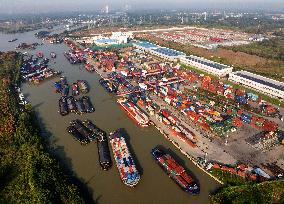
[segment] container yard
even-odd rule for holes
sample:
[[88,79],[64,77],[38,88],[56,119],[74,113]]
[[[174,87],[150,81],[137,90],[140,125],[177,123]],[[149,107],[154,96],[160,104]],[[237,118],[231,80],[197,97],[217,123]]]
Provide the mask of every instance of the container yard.
[[[281,143],[283,139],[282,128],[283,130],[283,109],[265,101],[258,95],[241,88],[237,88],[219,78],[200,73],[191,69],[184,68],[182,64],[190,65],[223,78],[232,72],[232,67],[194,56],[186,57],[184,53],[142,41],[135,41],[123,47],[90,48],[84,48],[69,39],[63,40],[70,50],[63,53],[65,60],[73,67],[90,75],[97,73],[100,77],[98,82],[129,118],[141,128],[153,126],[159,130],[166,141],[172,144],[184,155],[196,164],[196,166],[219,182],[212,172],[217,169],[254,180],[273,178],[282,175],[283,163],[282,157],[283,147]],[[108,141],[112,149],[115,163],[122,181],[126,186],[135,187],[143,177],[139,173],[127,143],[128,143],[121,130],[112,132],[108,138],[106,133],[89,120],[73,119],[66,129],[70,136],[85,147],[93,142],[97,142],[98,162],[102,170],[110,170],[112,162]],[[93,99],[86,95],[92,88],[86,80],[75,79],[68,81],[66,77],[62,76],[52,86],[55,93],[60,96],[58,100],[58,111],[60,115],[68,117],[72,112],[81,115],[94,112]],[[199,194],[199,186],[183,167],[176,162],[167,154],[151,154],[159,161],[163,168],[182,189],[191,194]],[[49,78],[48,76],[42,77],[48,67],[49,59],[44,58],[44,53],[37,52],[36,58],[32,57],[28,58],[22,68],[23,80],[35,83]],[[166,157],[167,161],[161,162],[159,157]],[[240,161],[245,167],[239,166]]]
[[[237,89],[225,82],[180,66],[176,61],[156,54],[150,51],[159,49],[159,47],[151,43],[139,41],[133,41],[133,47],[116,48],[110,49],[86,50],[87,61],[101,77],[100,83],[107,92],[118,97],[124,97],[116,100],[130,118],[142,128],[152,123],[164,134],[166,138],[184,153],[192,156],[193,160],[205,157],[205,161],[218,161],[222,163],[234,164],[238,161],[251,165],[265,163],[278,162],[278,165],[283,166],[283,161],[278,159],[282,156],[281,136],[277,132],[284,128],[283,119],[283,112],[280,108],[268,103],[255,93],[247,92],[243,89]],[[197,57],[195,63],[200,63],[206,66],[211,66],[218,70],[225,70],[226,73],[219,75],[223,76],[232,71],[231,67],[202,59]],[[263,131],[270,135],[262,139],[253,136]],[[173,53],[169,51],[174,56],[179,56],[179,52]]]

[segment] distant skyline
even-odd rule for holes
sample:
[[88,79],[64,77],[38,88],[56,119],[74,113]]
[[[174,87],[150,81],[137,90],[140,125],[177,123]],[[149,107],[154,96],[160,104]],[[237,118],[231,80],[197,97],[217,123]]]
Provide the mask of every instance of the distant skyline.
[[135,0],[66,0],[0,0],[0,13],[4,14],[31,13],[45,13],[49,12],[72,11],[83,11],[100,10],[108,4],[110,11],[114,10],[121,9],[126,5],[130,5],[133,10],[158,9],[236,9],[259,10],[284,11],[284,0],[141,0],[143,1]]

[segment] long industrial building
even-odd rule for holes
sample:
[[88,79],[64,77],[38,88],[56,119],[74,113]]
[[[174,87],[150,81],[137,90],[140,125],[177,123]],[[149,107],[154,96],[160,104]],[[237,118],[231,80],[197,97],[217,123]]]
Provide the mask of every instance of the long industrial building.
[[158,46],[152,43],[145,41],[135,41],[137,42],[133,42],[133,45],[134,47],[146,52],[148,51],[149,52],[150,50],[158,48]]
[[258,75],[245,71],[238,71],[229,74],[229,80],[236,83],[243,85],[258,91],[258,92],[263,93],[270,96],[281,99],[284,99],[284,83],[271,79]]
[[180,58],[180,62],[186,65],[195,67],[196,68],[220,77],[224,77],[225,76],[233,71],[233,67],[212,61],[208,60],[204,58],[191,55],[189,56],[188,56]]
[[164,47],[158,47],[160,48],[152,49],[151,48],[150,53],[156,56],[164,59],[170,61],[176,61],[182,57],[185,57],[186,55],[185,53],[178,51],[176,51],[176,50]]
[[187,56],[186,55],[186,54],[182,52],[172,49],[164,47],[161,47],[152,43],[145,41],[136,41],[138,42],[133,42],[133,46],[143,51],[151,53],[151,54],[169,61],[176,61],[181,57]]

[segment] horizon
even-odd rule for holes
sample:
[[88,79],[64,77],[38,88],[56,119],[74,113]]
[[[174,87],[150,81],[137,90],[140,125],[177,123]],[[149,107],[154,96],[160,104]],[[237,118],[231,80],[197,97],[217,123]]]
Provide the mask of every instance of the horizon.
[[0,0],[1,7],[0,11],[2,15],[29,14],[41,14],[65,12],[94,12],[102,10],[107,4],[110,12],[120,10],[125,10],[127,7],[129,11],[162,10],[230,10],[255,11],[278,12],[284,12],[284,5],[282,0],[267,1],[261,0],[233,0],[229,2],[222,0],[176,0],[175,2],[168,0],[155,0],[157,1],[144,0],[143,3],[136,0],[110,0],[104,1],[100,0],[95,2],[91,0],[81,0],[80,2],[63,0],[59,1],[51,0],[47,2],[43,2],[31,0],[13,0],[13,2],[6,0]]

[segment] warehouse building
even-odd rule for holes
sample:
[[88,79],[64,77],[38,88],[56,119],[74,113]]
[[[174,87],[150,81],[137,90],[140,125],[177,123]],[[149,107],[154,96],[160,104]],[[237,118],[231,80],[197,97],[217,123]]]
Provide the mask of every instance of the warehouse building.
[[284,83],[271,79],[258,75],[245,71],[236,71],[238,72],[230,73],[229,76],[229,80],[236,83],[241,84],[258,91],[259,92],[277,98],[284,99]]
[[133,45],[134,47],[143,51],[147,51],[149,52],[150,50],[158,48],[158,46],[152,43],[145,41],[137,41],[133,42]]
[[169,48],[163,47],[159,47],[155,49],[151,49],[150,52],[152,54],[163,59],[170,61],[177,61],[179,58],[187,56],[186,55],[186,54],[182,52],[174,50]]
[[204,58],[191,55],[190,56],[182,57],[180,58],[180,62],[185,65],[194,67],[203,71],[216,75],[220,77],[224,77],[225,76],[233,71],[233,67],[212,61],[205,59]]

